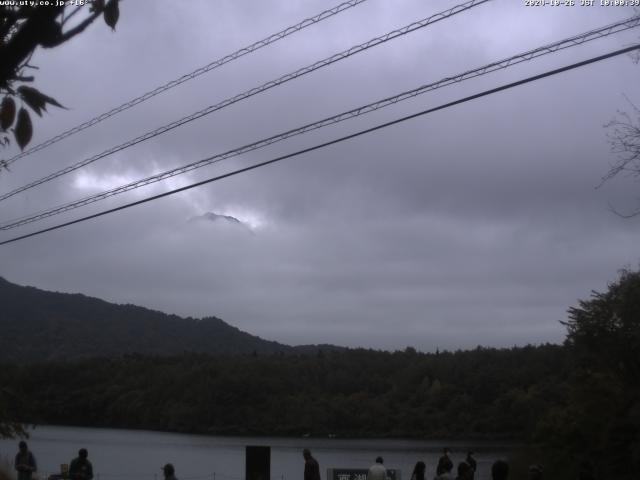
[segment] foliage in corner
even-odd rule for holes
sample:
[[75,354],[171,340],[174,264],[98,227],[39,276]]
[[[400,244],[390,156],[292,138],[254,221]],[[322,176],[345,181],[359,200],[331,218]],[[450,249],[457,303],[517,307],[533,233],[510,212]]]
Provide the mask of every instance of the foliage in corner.
[[[29,5],[4,5],[0,6],[0,81],[0,146],[4,147],[10,144],[10,133],[22,151],[31,140],[33,133],[32,119],[27,108],[41,116],[47,105],[64,108],[58,101],[30,85],[34,80],[34,76],[26,75],[26,70],[38,68],[29,64],[30,59],[37,47],[52,48],[61,45],[82,32],[97,18],[102,15],[106,24],[114,30],[119,18],[119,0],[94,0],[78,6],[66,5],[33,6]],[[0,162],[0,168],[6,168],[7,164],[4,160]]]
[[[547,445],[554,469],[570,477],[580,473],[576,468],[591,472],[598,478],[635,479],[640,467],[640,271],[622,270],[617,281],[610,284],[606,292],[592,292],[590,299],[580,301],[578,306],[570,308],[568,312],[566,345],[569,350],[571,365],[570,390],[565,404],[556,406],[547,413],[537,433],[538,441]],[[565,470],[571,466],[575,470]]]

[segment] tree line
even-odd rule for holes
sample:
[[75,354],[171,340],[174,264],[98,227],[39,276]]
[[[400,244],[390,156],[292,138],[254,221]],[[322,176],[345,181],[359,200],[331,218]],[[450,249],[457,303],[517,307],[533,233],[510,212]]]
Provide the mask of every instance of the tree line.
[[25,401],[21,420],[29,422],[135,428],[221,434],[315,435],[424,437],[497,435],[519,437],[532,426],[542,409],[561,395],[566,366],[566,350],[560,346],[545,345],[504,350],[478,348],[474,351],[421,354],[412,349],[393,353],[368,350],[349,350],[342,352],[320,352],[315,355],[268,355],[214,356],[191,354],[169,357],[131,355],[116,359],[93,359],[81,361],[25,365],[2,365],[0,380],[5,385],[11,385]]

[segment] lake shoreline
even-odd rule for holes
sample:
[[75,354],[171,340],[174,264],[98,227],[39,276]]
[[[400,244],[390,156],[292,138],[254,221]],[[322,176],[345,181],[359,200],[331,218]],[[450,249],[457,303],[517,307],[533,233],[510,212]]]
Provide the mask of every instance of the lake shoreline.
[[51,428],[73,428],[107,430],[122,430],[162,434],[193,435],[206,437],[237,438],[267,438],[290,439],[361,441],[374,440],[387,440],[398,441],[454,443],[465,442],[480,442],[512,448],[518,448],[525,445],[522,439],[507,435],[480,435],[446,436],[434,435],[421,437],[406,435],[353,435],[355,436],[337,434],[325,435],[316,435],[312,433],[299,435],[257,433],[234,431],[219,432],[205,431],[182,431],[145,428],[138,428],[130,426],[108,425],[73,424],[66,425],[43,423],[20,422],[29,430],[35,430],[42,427]]

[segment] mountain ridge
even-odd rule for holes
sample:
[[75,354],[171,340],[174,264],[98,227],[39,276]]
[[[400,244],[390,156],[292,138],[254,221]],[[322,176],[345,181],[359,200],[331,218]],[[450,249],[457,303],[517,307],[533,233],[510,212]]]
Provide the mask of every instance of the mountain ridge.
[[199,318],[183,317],[131,304],[118,304],[78,293],[64,293],[42,290],[32,286],[20,286],[0,277],[0,330],[4,333],[0,337],[0,361],[17,362],[61,361],[98,357],[114,357],[131,354],[140,354],[169,356],[187,352],[213,354],[310,354],[322,349],[341,349],[331,345],[318,346],[314,345],[292,346],[261,338],[243,331],[214,316]]

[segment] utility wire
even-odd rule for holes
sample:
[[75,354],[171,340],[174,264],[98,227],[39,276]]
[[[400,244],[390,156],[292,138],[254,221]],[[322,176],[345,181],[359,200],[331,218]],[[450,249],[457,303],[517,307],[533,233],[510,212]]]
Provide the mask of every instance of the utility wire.
[[89,120],[28,149],[5,161],[5,165],[10,165],[16,161],[56,143],[61,140],[101,122],[115,115],[168,90],[246,55],[276,42],[286,37],[362,3],[368,0],[350,0],[336,6],[269,36],[250,45],[233,52],[191,72],[143,94]]
[[370,40],[359,45],[355,46],[298,70],[275,79],[211,106],[169,124],[161,127],[72,165],[4,194],[0,195],[0,201],[4,200],[24,191],[74,171],[107,156],[162,134],[197,119],[250,97],[344,59],[378,45],[425,27],[429,25],[490,1],[492,0],[471,0],[424,19]]
[[568,71],[640,49],[640,44],[634,45],[583,61],[552,70],[514,82],[510,83],[428,109],[409,115],[329,141],[288,154],[220,175],[198,182],[127,204],[43,229],[0,242],[0,246],[28,238],[65,227],[136,206],[233,176],[323,148],[370,133],[419,117],[473,100]]
[[433,90],[509,67],[548,54],[636,27],[640,26],[640,15],[622,21],[589,31],[509,57],[457,75],[448,77],[432,83],[329,117],[213,156],[139,180],[90,196],[0,224],[0,230],[8,230],[77,208],[144,186],[154,183],[261,148],[307,132],[373,112]]

